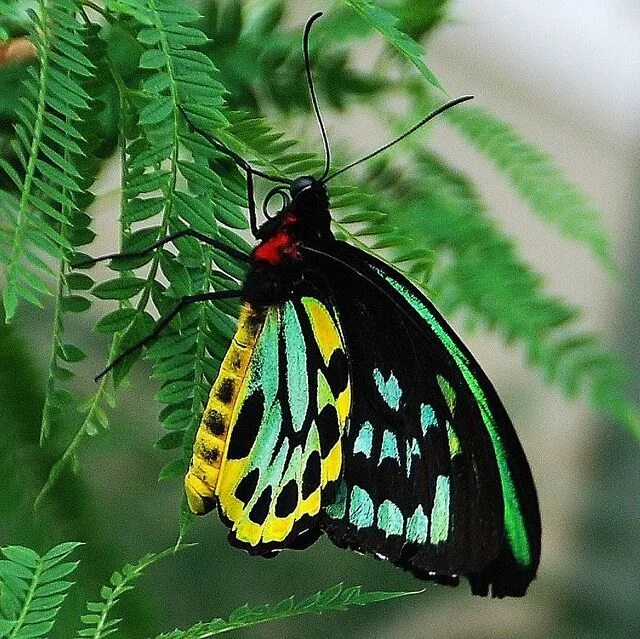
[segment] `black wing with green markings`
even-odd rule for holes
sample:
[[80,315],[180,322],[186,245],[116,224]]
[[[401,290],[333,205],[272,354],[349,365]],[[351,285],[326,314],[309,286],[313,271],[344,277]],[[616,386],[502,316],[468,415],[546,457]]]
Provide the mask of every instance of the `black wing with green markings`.
[[427,579],[455,584],[460,576],[468,577],[474,593],[498,596],[522,596],[536,573],[540,552],[541,526],[537,498],[529,466],[512,424],[491,383],[473,357],[426,297],[400,274],[376,258],[342,242],[328,242],[320,250],[306,251],[307,278],[318,280],[316,285],[330,288],[344,334],[345,344],[352,370],[352,409],[344,449],[344,469],[336,500],[324,513],[322,526],[334,544],[374,554]]

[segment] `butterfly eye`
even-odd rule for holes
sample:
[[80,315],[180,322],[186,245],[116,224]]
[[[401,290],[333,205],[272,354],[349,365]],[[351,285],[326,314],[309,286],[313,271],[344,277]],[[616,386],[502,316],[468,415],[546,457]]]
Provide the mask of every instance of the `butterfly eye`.
[[[262,211],[265,218],[269,220],[276,216],[288,207],[291,203],[291,199],[286,189],[281,186],[276,186],[267,193],[262,206]],[[277,195],[279,195],[281,199],[281,205],[277,212],[272,216],[269,212],[269,205],[272,198]]]

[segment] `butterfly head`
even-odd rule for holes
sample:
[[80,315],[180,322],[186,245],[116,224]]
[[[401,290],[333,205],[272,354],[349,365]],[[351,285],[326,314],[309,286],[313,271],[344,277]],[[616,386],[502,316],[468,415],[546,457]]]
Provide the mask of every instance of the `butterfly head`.
[[[280,186],[270,192],[263,206],[267,220],[258,230],[259,245],[253,251],[253,259],[259,262],[266,262],[273,266],[285,263],[299,262],[301,258],[300,247],[304,245],[311,245],[333,238],[330,228],[331,221],[329,209],[329,200],[326,188],[323,182],[311,176],[301,176],[294,180],[288,188],[288,192]],[[266,205],[273,194],[282,196],[282,208],[273,216],[267,216]]]
[[300,240],[305,243],[312,243],[333,237],[330,230],[329,198],[325,184],[321,181],[311,176],[302,176],[295,179],[290,187],[291,200],[287,207],[287,214],[295,219],[297,228],[296,233]]
[[324,183],[311,176],[302,176],[295,179],[290,186],[291,206],[303,213],[306,211],[320,211],[328,209],[329,205],[329,201],[327,191]]

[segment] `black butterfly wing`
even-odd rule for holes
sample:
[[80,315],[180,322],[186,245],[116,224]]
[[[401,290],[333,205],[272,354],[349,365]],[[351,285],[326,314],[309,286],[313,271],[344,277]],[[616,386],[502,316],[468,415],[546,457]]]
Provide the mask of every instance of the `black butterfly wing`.
[[334,543],[382,557],[422,578],[456,584],[459,575],[467,576],[475,594],[522,596],[536,573],[540,551],[540,519],[536,493],[528,463],[508,416],[491,383],[461,341],[422,293],[390,266],[343,242],[330,242],[320,249],[306,249],[307,277],[326,280],[315,285],[330,287],[341,323],[352,374],[352,409],[345,443],[343,473],[336,500],[325,512],[321,525]]

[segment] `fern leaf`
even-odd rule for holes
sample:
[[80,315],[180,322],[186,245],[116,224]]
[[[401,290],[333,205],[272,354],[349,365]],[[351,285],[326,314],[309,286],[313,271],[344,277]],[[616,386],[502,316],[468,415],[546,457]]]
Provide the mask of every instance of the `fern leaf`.
[[[74,376],[74,364],[85,359],[85,353],[81,348],[64,338],[65,314],[85,312],[92,305],[86,294],[94,286],[94,280],[86,273],[70,272],[69,255],[65,254],[58,265],[58,283],[55,300],[50,360],[41,430],[41,445],[49,436],[64,434],[70,420],[70,413],[76,413],[81,402],[69,390],[69,382]],[[72,126],[78,141],[68,140],[61,150],[63,159],[69,163],[73,162],[77,165],[74,174],[82,189],[80,193],[64,189],[58,192],[49,188],[48,194],[65,222],[58,226],[76,254],[79,248],[91,243],[96,235],[90,228],[91,218],[84,212],[93,200],[93,195],[88,190],[95,180],[102,164],[102,151],[106,134],[103,122],[94,110]],[[105,60],[106,46],[99,36],[98,30],[89,25],[80,32],[72,34],[75,39],[83,38],[77,46],[82,46],[83,55],[90,60],[96,71],[95,75],[80,80],[79,85],[85,95],[92,94],[99,102],[111,91],[109,70]],[[71,123],[64,115],[60,122],[65,126]],[[85,430],[90,431],[92,425],[88,424]],[[58,474],[54,466],[53,474]]]
[[615,274],[617,270],[612,254],[610,241],[603,227],[600,212],[564,175],[554,164],[551,158],[526,141],[508,125],[483,109],[467,106],[449,110],[446,116],[459,130],[466,139],[491,160],[499,171],[505,174],[519,195],[530,205],[532,210],[548,223],[556,225],[567,237],[585,245],[608,271]]
[[443,26],[443,23],[449,18],[450,6],[450,0],[430,0],[430,2],[421,3],[417,3],[412,0],[392,0],[385,3],[392,12],[397,15],[400,21],[398,26],[403,31],[409,35],[415,40],[419,41],[429,35],[436,29]]
[[[201,117],[209,126],[225,121],[219,110],[223,88],[214,78],[215,70],[208,59],[185,48],[187,44],[207,40],[201,33],[188,25],[199,17],[192,9],[180,3],[158,0],[147,2],[125,0],[107,5],[113,12],[109,17],[118,23],[124,13],[137,18],[136,33],[140,42],[151,47],[142,51],[140,65],[150,73],[140,81],[145,88],[145,101],[141,106],[138,86],[128,87],[115,68],[111,67],[120,96],[123,199],[121,216],[123,252],[140,250],[184,226],[180,215],[185,214],[187,223],[198,229],[186,212],[198,211],[200,220],[204,219],[201,210],[207,201],[212,209],[211,195],[206,195],[208,174],[203,174],[199,167],[209,159],[192,153],[190,160],[182,160],[184,132],[179,123],[179,104],[197,104]],[[110,360],[153,330],[153,320],[148,308],[152,302],[162,315],[178,301],[172,288],[168,289],[155,280],[161,271],[170,270],[171,256],[165,251],[158,251],[147,258],[110,265],[117,273],[116,279],[96,285],[91,292],[96,298],[118,300],[122,311],[128,313],[127,322],[120,324],[114,336]],[[46,483],[37,499],[38,504],[51,488],[86,436],[95,434],[108,424],[106,405],[113,402],[109,375],[101,380],[98,390],[83,406],[84,420],[62,456],[53,467]],[[113,379],[118,385],[140,354],[134,353],[113,371]],[[135,269],[148,263],[148,272],[144,278],[135,276]],[[177,186],[183,177],[194,190],[188,192]],[[138,223],[154,219],[154,226],[139,229]],[[195,270],[202,275],[204,262],[200,259]],[[190,386],[195,387],[201,383],[192,378]],[[195,365],[190,371],[192,376],[199,371]]]
[[146,570],[163,559],[173,556],[178,552],[190,548],[193,544],[189,544],[170,548],[158,553],[151,553],[147,554],[134,564],[127,564],[120,570],[113,573],[110,578],[108,585],[104,585],[100,591],[101,601],[87,603],[87,613],[80,618],[84,625],[77,633],[77,638],[101,639],[116,632],[120,619],[111,619],[110,616],[123,594],[133,589],[133,583],[144,574]]
[[[130,88],[115,74],[121,97],[123,120],[123,182],[122,222],[124,235],[123,252],[140,250],[171,232],[189,227],[246,249],[246,244],[231,230],[248,226],[238,206],[245,202],[238,194],[238,174],[236,168],[220,167],[220,176],[206,165],[219,162],[219,155],[208,144],[196,144],[196,136],[181,126],[178,105],[196,110],[199,121],[210,130],[225,123],[220,111],[223,89],[215,79],[215,70],[208,59],[200,54],[186,50],[186,45],[207,40],[200,32],[188,25],[198,17],[193,10],[177,3],[159,0],[150,3],[126,2],[125,12],[135,16],[144,26],[137,26],[138,41],[151,47],[142,52],[140,63],[150,73],[142,80],[147,100],[138,113],[139,98],[135,87]],[[184,295],[232,284],[235,280],[216,278],[213,270],[214,262],[233,275],[242,276],[242,269],[229,258],[216,255],[207,247],[185,239],[176,243],[180,253],[179,259],[166,248],[139,260],[122,260],[111,265],[119,277],[94,287],[92,293],[98,298],[119,300],[122,307],[99,325],[100,331],[116,329],[110,360],[152,331],[153,323],[148,307],[151,302],[162,316]],[[159,397],[167,406],[160,417],[167,418],[187,402],[193,406],[190,429],[194,430],[215,370],[204,363],[213,351],[217,362],[220,357],[221,329],[228,336],[232,320],[223,321],[202,306],[198,309],[186,309],[176,320],[176,328],[169,329],[163,339],[170,343],[186,344],[186,351],[176,352],[173,348],[150,349],[149,356],[156,360],[153,373],[163,382]],[[51,488],[86,436],[94,434],[107,424],[108,419],[102,403],[112,401],[106,376],[97,391],[85,406],[85,420],[51,473],[38,498],[38,504]],[[139,355],[133,354],[114,371],[114,380],[118,384]],[[147,277],[135,277],[135,269],[149,263]],[[137,229],[137,222],[156,221],[154,226]],[[160,272],[168,279],[169,287],[156,281]],[[210,220],[212,210],[220,222],[218,226]],[[217,216],[212,197],[220,209]],[[138,125],[128,124],[135,116]],[[227,306],[227,312],[234,313],[235,309]]]
[[[39,0],[36,12],[31,13],[30,35],[38,53],[39,65],[37,69],[30,69],[25,83],[26,97],[16,109],[18,119],[13,147],[22,166],[22,175],[18,174],[3,160],[2,167],[20,192],[19,206],[14,216],[7,217],[13,229],[13,246],[7,261],[6,284],[3,294],[7,322],[14,316],[20,299],[41,306],[41,297],[50,291],[45,277],[51,273],[50,267],[39,257],[42,253],[58,260],[62,259],[64,251],[72,248],[61,227],[70,223],[66,216],[51,203],[51,197],[64,198],[64,191],[81,192],[76,165],[75,149],[69,146],[64,154],[58,151],[60,135],[65,136],[76,130],[70,122],[82,119],[80,113],[88,108],[88,95],[81,86],[81,79],[91,76],[92,64],[75,43],[81,39],[82,26],[75,18],[78,7],[74,0]],[[53,112],[63,126],[59,129],[55,120],[46,116]]]
[[[211,146],[181,124],[180,108],[186,109],[206,130],[215,131],[228,124],[221,111],[223,90],[211,61],[200,52],[188,50],[186,46],[206,42],[206,36],[190,25],[199,17],[191,9],[177,3],[155,2],[149,4],[153,26],[138,31],[138,41],[154,47],[143,51],[140,64],[151,71],[144,81],[150,100],[140,113],[140,127],[148,144],[150,156],[166,158],[167,172],[147,185],[142,179],[131,194],[135,198],[158,189],[164,193],[160,236],[188,227],[233,245],[243,242],[239,237],[233,240],[234,230],[247,228],[246,218],[239,208],[245,201],[236,194],[237,170],[220,161],[220,156]],[[215,369],[204,364],[210,356],[219,362],[220,331],[227,335],[232,322],[223,312],[215,324],[209,325],[211,311],[201,304],[181,312],[175,323],[147,352],[153,362],[153,376],[163,382],[157,398],[165,406],[160,419],[168,419],[177,411],[190,406],[189,417],[174,430],[174,442],[179,443],[180,434],[193,436]],[[153,257],[146,285],[159,314],[164,315],[185,295],[238,285],[233,278],[242,275],[243,269],[233,260],[186,237],[175,242],[179,255],[178,259],[168,248],[157,252]],[[184,458],[181,465],[174,463],[162,471],[163,478],[185,468]],[[218,268],[233,277],[224,281],[214,275]],[[156,274],[161,272],[167,278],[168,286],[156,282]],[[176,186],[180,182],[186,182],[186,188]],[[148,160],[137,156],[136,162]],[[164,131],[159,137],[158,128]]]
[[227,620],[217,619],[207,623],[199,623],[186,630],[176,630],[168,633],[157,635],[154,639],[205,639],[216,635],[273,621],[279,621],[309,614],[323,614],[335,611],[345,611],[351,607],[362,606],[406,596],[418,594],[423,591],[413,592],[363,592],[360,586],[348,587],[339,584],[330,588],[303,599],[291,597],[273,605],[264,605],[253,608],[246,605],[232,612]]
[[[86,294],[94,285],[94,280],[85,273],[72,273],[66,257],[64,255],[58,266],[58,283],[55,298],[51,349],[45,399],[42,416],[40,439],[41,446],[54,432],[61,432],[69,419],[69,411],[75,411],[79,402],[65,386],[74,376],[73,365],[84,360],[86,355],[82,348],[65,340],[64,331],[64,322],[66,313],[81,313],[90,309],[91,303]],[[86,205],[87,200],[86,196],[69,193],[63,193],[68,200],[60,204],[60,209],[69,223],[60,227],[74,250],[93,241],[95,234],[88,227],[92,219],[80,209]],[[87,188],[92,184],[97,174],[99,162],[95,156],[97,132],[91,131],[91,123],[83,123],[82,129],[87,139],[81,141],[83,161],[79,176],[83,185]],[[63,154],[68,155],[69,151],[65,149]]]
[[[93,395],[78,409],[84,416],[82,423],[59,459],[53,464],[45,482],[34,501],[34,509],[38,510],[46,497],[56,484],[67,467],[75,460],[77,451],[86,436],[96,435],[100,430],[108,427],[108,419],[104,407],[105,403],[114,406],[114,399],[104,379],[100,384],[97,392]],[[112,348],[112,353],[116,350]]]
[[74,572],[79,562],[65,561],[74,550],[82,544],[68,541],[53,548],[43,556],[38,555],[35,551],[21,546],[8,546],[0,549],[5,558],[0,563],[0,635],[9,639],[25,639],[47,635],[53,627],[68,590],[73,584],[65,578]]
[[[82,349],[63,340],[63,315],[70,312],[78,313],[88,309],[91,303],[83,294],[93,283],[87,275],[71,276],[67,262],[71,249],[91,242],[95,236],[88,227],[91,220],[83,211],[91,199],[86,190],[96,176],[95,140],[104,138],[96,129],[96,119],[86,113],[90,94],[99,95],[101,87],[100,80],[87,72],[94,67],[91,57],[96,49],[97,36],[76,20],[77,3],[66,1],[60,2],[40,2],[38,14],[32,14],[31,28],[34,38],[39,39],[41,56],[39,72],[28,71],[27,92],[36,95],[34,83],[38,85],[40,102],[22,96],[14,109],[18,119],[12,146],[20,163],[19,172],[12,175],[14,184],[26,186],[32,165],[31,188],[23,190],[17,206],[10,207],[13,224],[12,250],[0,259],[16,270],[18,278],[31,288],[22,290],[22,296],[39,305],[39,295],[49,295],[48,285],[38,273],[51,274],[57,271],[52,338],[45,402],[42,415],[41,444],[59,426],[68,423],[68,411],[73,409],[74,397],[63,385],[73,376],[71,365],[85,358]],[[8,297],[19,298],[10,285],[5,292]],[[61,245],[51,253],[49,239]],[[53,49],[43,52],[44,42]],[[20,239],[25,232],[28,237],[23,243]],[[80,113],[85,118],[79,123]]]
[[384,36],[387,41],[415,66],[426,80],[436,88],[443,90],[438,79],[423,61],[424,50],[419,43],[398,28],[399,18],[385,9],[369,0],[346,0],[347,3],[378,31]]
[[[45,400],[43,408],[40,440],[41,446],[50,435],[53,429],[53,424],[61,420],[64,413],[72,408],[74,397],[67,391],[60,387],[60,383],[72,377],[73,373],[63,362],[69,363],[82,360],[85,356],[82,350],[72,345],[65,346],[63,342],[63,320],[65,289],[64,271],[65,265],[61,262],[54,311],[51,350],[47,380]],[[69,309],[67,296],[67,309]]]

